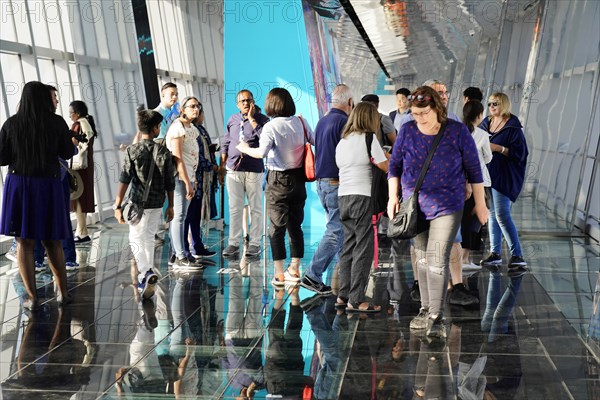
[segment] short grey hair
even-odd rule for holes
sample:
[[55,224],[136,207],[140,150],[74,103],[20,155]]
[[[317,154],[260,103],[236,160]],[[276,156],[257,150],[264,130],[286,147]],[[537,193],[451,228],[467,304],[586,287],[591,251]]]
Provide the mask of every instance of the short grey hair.
[[354,97],[352,91],[347,85],[343,84],[338,84],[333,90],[331,96],[331,104],[344,104]]
[[441,85],[446,86],[446,84],[438,80],[434,79],[430,79],[430,80],[425,81],[422,86],[426,86],[434,88],[433,87],[433,85]]

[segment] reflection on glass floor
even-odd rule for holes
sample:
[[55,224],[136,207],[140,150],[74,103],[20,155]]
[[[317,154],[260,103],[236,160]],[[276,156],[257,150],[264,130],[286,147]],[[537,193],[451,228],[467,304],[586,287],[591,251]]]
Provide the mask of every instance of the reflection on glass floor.
[[[214,257],[200,270],[174,270],[168,266],[167,244],[157,248],[160,281],[153,299],[140,301],[132,283],[132,266],[125,227],[111,224],[111,229],[95,233],[92,245],[78,248],[79,271],[69,273],[69,288],[75,298],[73,305],[57,307],[50,273],[37,274],[38,292],[44,303],[35,313],[24,312],[18,299],[24,288],[14,269],[0,276],[2,326],[0,372],[3,399],[21,399],[34,395],[39,399],[195,398],[222,399],[411,399],[415,398],[466,399],[600,399],[598,348],[599,337],[598,294],[599,246],[583,238],[551,237],[546,232],[558,232],[562,227],[545,222],[522,226],[527,233],[523,239],[531,272],[507,275],[506,265],[496,271],[483,270],[464,277],[469,291],[480,299],[480,304],[468,307],[449,305],[446,311],[447,341],[434,341],[409,328],[409,322],[418,312],[419,304],[411,300],[412,271],[406,243],[381,247],[378,268],[372,272],[367,294],[385,309],[378,316],[349,315],[335,307],[335,297],[315,296],[305,289],[289,287],[276,291],[270,284],[273,264],[269,261],[264,275],[264,258],[232,260]],[[222,249],[223,232],[211,231],[207,241],[216,252]],[[538,211],[516,209],[523,221],[535,221]],[[330,271],[326,282],[336,288],[337,277]],[[307,267],[314,249],[307,249],[303,265]]]

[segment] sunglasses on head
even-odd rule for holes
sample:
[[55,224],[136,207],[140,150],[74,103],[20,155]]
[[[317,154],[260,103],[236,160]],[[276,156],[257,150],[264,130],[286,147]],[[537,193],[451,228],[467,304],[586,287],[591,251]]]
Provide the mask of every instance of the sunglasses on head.
[[497,102],[489,102],[488,105],[488,107],[496,107],[500,104]]
[[411,102],[430,102],[432,99],[432,97],[427,95],[410,95],[406,98]]

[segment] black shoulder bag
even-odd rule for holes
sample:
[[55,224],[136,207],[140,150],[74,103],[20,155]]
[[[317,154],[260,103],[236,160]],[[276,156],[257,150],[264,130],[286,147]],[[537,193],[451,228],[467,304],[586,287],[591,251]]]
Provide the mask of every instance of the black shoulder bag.
[[374,164],[372,160],[371,148],[374,136],[374,133],[366,133],[366,145],[370,164],[371,164],[372,177],[371,188],[371,203],[372,215],[377,215],[382,212],[386,211],[388,195],[387,174]]
[[157,156],[158,152],[159,144],[153,144],[154,148],[152,158],[150,162],[150,167],[148,179],[144,192],[142,201],[142,205],[132,202],[130,199],[125,205],[122,212],[124,220],[130,225],[136,226],[140,221],[144,213],[144,209],[149,193],[153,177],[155,166],[155,160]]
[[438,146],[441,140],[447,124],[443,123],[434,141],[423,166],[415,186],[414,192],[406,200],[402,199],[399,212],[390,221],[387,233],[389,237],[401,239],[411,239],[428,229],[429,225],[428,221],[418,218],[419,205],[418,202],[418,195],[425,176],[429,168],[431,161]]

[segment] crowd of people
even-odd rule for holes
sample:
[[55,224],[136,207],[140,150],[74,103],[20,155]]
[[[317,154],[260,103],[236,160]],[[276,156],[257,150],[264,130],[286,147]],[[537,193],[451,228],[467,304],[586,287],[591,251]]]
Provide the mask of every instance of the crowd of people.
[[[487,100],[488,116],[484,118],[483,92],[475,87],[465,90],[462,117],[448,111],[448,90],[442,82],[431,80],[412,91],[404,87],[396,92],[397,109],[387,115],[378,112],[379,96],[368,93],[355,105],[353,91],[345,84],[336,85],[331,94],[331,110],[319,120],[314,130],[297,112],[294,100],[285,88],[273,88],[265,98],[264,115],[247,88],[236,95],[238,111],[229,118],[221,143],[219,163],[215,156],[216,148],[204,126],[204,108],[198,97],[187,96],[180,103],[176,84],[167,82],[161,89],[161,104],[153,110],[137,110],[138,134],[126,151],[113,213],[119,223],[129,223],[129,241],[138,269],[138,290],[142,300],[151,297],[158,277],[154,272],[154,246],[161,229],[169,222],[172,268],[192,270],[205,268],[201,260],[216,255],[203,241],[202,227],[217,214],[214,196],[217,180],[227,188],[230,221],[228,241],[222,256],[260,256],[263,214],[268,213],[271,256],[274,264],[273,286],[278,290],[286,285],[301,286],[320,295],[330,295],[334,290],[323,281],[324,273],[336,258],[340,269],[335,306],[350,313],[378,313],[381,307],[366,296],[367,278],[377,257],[378,237],[384,235],[402,200],[418,194],[419,216],[428,226],[410,242],[414,277],[411,298],[420,300],[421,310],[411,323],[411,329],[425,329],[428,336],[445,337],[443,313],[445,301],[465,306],[479,302],[463,285],[463,270],[496,269],[502,264],[502,237],[507,241],[509,255],[508,269],[527,268],[510,208],[522,189],[528,152],[521,124],[510,111],[510,99],[503,93],[492,93]],[[64,275],[68,266],[75,266],[73,245],[89,242],[86,213],[94,211],[93,145],[98,131],[84,101],[70,103],[71,129],[56,113],[56,89],[35,81],[25,85],[17,113],[5,122],[0,133],[0,164],[10,167],[4,187],[0,234],[16,237],[16,258],[27,293],[23,306],[32,309],[38,305],[34,279],[39,259],[36,241],[45,248],[56,282],[58,302],[69,302]],[[305,247],[302,225],[307,196],[304,157],[307,142],[314,146],[316,189],[327,220],[324,234],[304,272],[300,269]],[[386,212],[372,212],[373,167],[388,173]],[[471,251],[481,251],[482,225],[488,225],[490,253],[476,265],[471,258]],[[78,171],[85,190],[69,203],[73,170]],[[416,182],[435,140],[436,145],[418,193],[414,193]],[[77,214],[77,228],[74,236],[68,210]],[[289,242],[289,259],[285,242],[286,231]],[[262,205],[263,191],[267,209]]]

